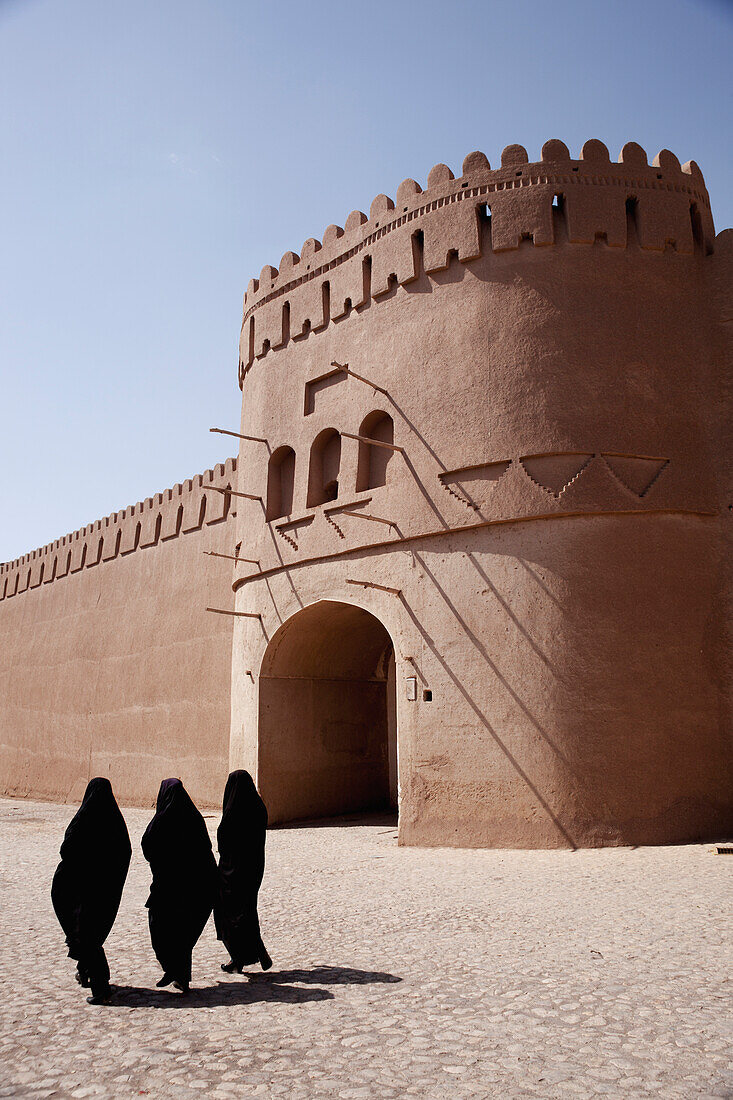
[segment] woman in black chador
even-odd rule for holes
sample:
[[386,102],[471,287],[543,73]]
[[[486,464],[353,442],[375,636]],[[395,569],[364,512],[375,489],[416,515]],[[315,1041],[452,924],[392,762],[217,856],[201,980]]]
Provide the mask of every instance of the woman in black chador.
[[153,949],[164,973],[156,986],[161,987],[172,984],[182,992],[188,992],[191,978],[192,952],[212,911],[216,882],[216,865],[209,836],[204,820],[179,779],[171,778],[161,782],[155,813],[142,838],[143,854],[150,864],[153,877],[148,901],[149,925]]
[[257,909],[257,899],[264,872],[267,811],[248,772],[238,769],[229,775],[224,794],[222,818],[217,833],[219,853],[219,885],[214,914],[217,936],[230,953],[231,961],[221,965],[225,972],[241,972],[243,966],[259,962],[265,971],[273,965],[261,938]]
[[131,856],[131,847],[126,824],[114,797],[110,783],[106,778],[94,778],[89,782],[81,805],[68,827],[60,850],[61,860],[53,879],[51,894],[53,906],[66,937],[69,957],[77,961],[77,980],[84,987],[91,987],[92,996],[86,999],[93,1004],[105,1003],[110,997],[109,969],[103,945],[112,927],[118,910]]

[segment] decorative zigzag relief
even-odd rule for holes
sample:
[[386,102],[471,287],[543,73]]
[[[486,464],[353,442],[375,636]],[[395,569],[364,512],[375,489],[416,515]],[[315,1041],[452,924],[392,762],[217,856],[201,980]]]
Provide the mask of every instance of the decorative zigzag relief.
[[558,500],[561,495],[579,476],[594,457],[594,453],[551,453],[546,455],[525,456],[520,458],[520,463],[531,480]]
[[[483,483],[487,482],[494,483],[501,479],[511,464],[511,460],[503,460],[444,472],[439,475],[439,479],[442,486],[448,493],[474,511],[480,506],[470,499],[471,490],[465,487],[477,482]],[[462,495],[453,488],[454,484],[466,495]]]
[[647,493],[669,463],[669,459],[606,453],[602,453],[602,457],[607,467],[625,488],[641,498]]
[[275,529],[278,535],[286,541],[296,550],[298,549],[298,539],[301,531],[310,526],[313,522],[314,516],[311,515],[291,520],[275,525]]
[[[571,452],[553,452],[539,455],[520,456],[519,463],[529,479],[545,492],[558,500],[596,458],[601,458],[606,468],[625,489],[641,499],[648,493],[670,461],[665,458],[609,453]],[[470,483],[496,483],[502,478],[512,463],[511,459],[467,467],[438,474],[439,481],[447,492],[469,508],[476,510],[481,506],[471,499]]]

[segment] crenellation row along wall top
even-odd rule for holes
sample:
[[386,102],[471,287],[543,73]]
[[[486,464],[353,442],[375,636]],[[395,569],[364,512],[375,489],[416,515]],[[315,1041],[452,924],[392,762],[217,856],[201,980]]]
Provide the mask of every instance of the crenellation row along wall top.
[[232,457],[210,469],[126,508],[98,520],[9,562],[0,563],[0,600],[91,566],[157,543],[225,520],[232,514],[229,495],[222,493],[205,493],[204,488],[207,484],[233,488],[237,465],[237,457]]
[[[643,249],[691,254],[695,245],[692,212],[696,212],[705,252],[713,250],[714,231],[709,200],[701,170],[693,160],[683,165],[671,151],[661,150],[650,164],[643,148],[632,141],[623,146],[618,162],[612,162],[607,147],[596,138],[585,142],[579,160],[572,160],[567,145],[554,138],[543,145],[540,161],[530,163],[526,149],[518,144],[504,148],[500,168],[493,170],[483,152],[471,152],[464,160],[460,178],[445,164],[436,164],[428,175],[425,191],[414,178],[402,181],[394,199],[382,193],[374,198],[368,215],[355,209],[348,217],[344,226],[328,225],[321,241],[308,237],[299,253],[286,251],[277,267],[268,264],[250,281],[244,300],[239,379],[254,359],[287,342],[280,329],[284,305],[290,309],[289,334],[297,336],[319,327],[321,275],[329,285],[331,318],[339,318],[349,306],[361,306],[358,265],[348,262],[355,257],[372,262],[371,297],[386,293],[393,278],[402,283],[416,277],[411,242],[416,233],[422,233],[424,269],[428,273],[446,268],[453,253],[464,263],[482,254],[477,212],[484,206],[490,211],[492,252],[517,249],[526,239],[539,246],[556,243],[552,209],[554,196],[561,195],[568,243],[591,244],[600,236],[612,247],[627,246],[627,202],[634,199],[638,245]],[[258,322],[259,332],[247,321],[270,303]],[[286,295],[306,284],[308,288],[287,301]]]
[[385,194],[377,194],[370,207],[369,216],[358,210],[353,210],[342,227],[333,223],[326,228],[321,239],[307,238],[299,254],[288,250],[282,257],[278,267],[268,264],[263,267],[259,277],[250,280],[245,296],[245,313],[263,295],[277,288],[296,274],[303,276],[309,269],[318,253],[318,264],[325,263],[332,250],[342,252],[346,237],[365,227],[378,228],[380,218],[392,211],[419,202],[418,196],[426,196],[451,184],[455,190],[480,177],[496,184],[512,182],[520,172],[526,175],[519,186],[530,186],[535,177],[550,178],[552,170],[577,172],[577,178],[568,182],[589,181],[601,185],[617,179],[640,176],[632,182],[661,191],[667,191],[677,185],[709,211],[710,203],[701,170],[693,159],[682,165],[675,154],[666,149],[659,151],[650,165],[645,150],[635,142],[628,142],[623,147],[617,162],[612,162],[607,146],[598,139],[590,139],[583,145],[579,160],[572,160],[567,146],[560,139],[551,139],[543,144],[540,161],[530,164],[526,149],[520,144],[509,145],[502,151],[500,168],[492,171],[488,158],[480,151],[469,153],[463,161],[462,174],[458,179],[447,165],[438,162],[429,172],[425,190],[412,178],[405,179],[397,189],[395,201]]

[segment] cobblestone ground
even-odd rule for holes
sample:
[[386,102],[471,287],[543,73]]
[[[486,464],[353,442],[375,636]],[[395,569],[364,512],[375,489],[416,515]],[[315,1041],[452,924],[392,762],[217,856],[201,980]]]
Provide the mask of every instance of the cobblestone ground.
[[1,943],[0,966],[0,1096],[41,1097],[310,1097],[376,1098],[403,1097],[732,1097],[729,963],[732,858],[716,855],[713,846],[562,852],[453,851],[398,848],[390,821],[271,831],[261,909],[264,938],[274,959],[273,971],[231,978],[218,968],[225,957],[209,923],[194,955],[194,990],[189,999],[152,987],[161,973],[150,949],[144,905],[149,877],[138,843],[149,811],[125,811],[135,850],[120,913],[107,945],[113,980],[119,988],[110,1007],[90,1007],[76,983],[49,900],[50,882],[72,807],[0,800]]

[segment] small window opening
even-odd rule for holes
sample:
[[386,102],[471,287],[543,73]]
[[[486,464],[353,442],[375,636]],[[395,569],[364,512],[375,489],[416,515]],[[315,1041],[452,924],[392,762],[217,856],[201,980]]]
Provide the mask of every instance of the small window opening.
[[290,303],[288,301],[283,304],[282,311],[282,339],[284,344],[288,343],[290,339]]
[[423,701],[432,701],[432,690],[428,689],[423,689],[422,695]]
[[704,241],[704,236],[702,226],[702,220],[696,203],[691,203],[690,208],[690,215],[692,230],[694,245],[703,249]]
[[626,201],[627,237],[627,243],[631,241],[638,241],[638,227],[637,223],[638,203],[636,196],[629,196]]

